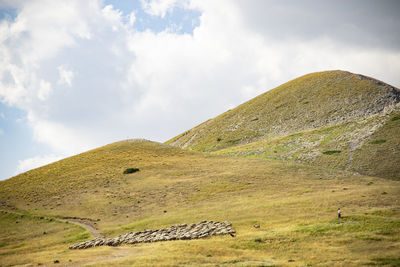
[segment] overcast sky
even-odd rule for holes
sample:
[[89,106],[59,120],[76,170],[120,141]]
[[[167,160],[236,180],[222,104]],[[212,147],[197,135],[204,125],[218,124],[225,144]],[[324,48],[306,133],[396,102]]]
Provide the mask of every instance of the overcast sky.
[[29,169],[109,143],[129,138],[143,138],[163,142],[198,124],[287,81],[307,73],[326,70],[340,69],[371,76],[400,88],[400,1],[376,0],[341,1],[223,0],[193,0],[113,1],[0,0],[0,179],[4,179]]

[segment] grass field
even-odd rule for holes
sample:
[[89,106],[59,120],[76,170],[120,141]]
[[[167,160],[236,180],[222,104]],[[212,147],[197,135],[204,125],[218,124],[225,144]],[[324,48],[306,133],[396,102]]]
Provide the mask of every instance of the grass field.
[[[52,264],[69,265],[108,266],[113,265],[162,266],[341,266],[379,265],[394,266],[400,265],[400,182],[357,174],[352,172],[267,159],[256,159],[192,152],[162,144],[145,141],[125,141],[108,145],[17,176],[0,183],[0,204],[3,211],[0,215],[0,266]],[[231,221],[237,232],[236,236],[218,236],[197,240],[185,240],[112,247],[98,247],[85,250],[68,250],[69,246],[83,240],[91,239],[90,233],[81,227],[63,220],[66,215],[93,219],[102,234],[111,237],[131,231],[162,228],[181,223],[194,223],[204,220]],[[343,219],[336,219],[336,213],[339,206],[343,213]],[[139,168],[137,172],[126,174],[122,173],[128,168]],[[253,224],[259,224],[261,228],[254,228]]]

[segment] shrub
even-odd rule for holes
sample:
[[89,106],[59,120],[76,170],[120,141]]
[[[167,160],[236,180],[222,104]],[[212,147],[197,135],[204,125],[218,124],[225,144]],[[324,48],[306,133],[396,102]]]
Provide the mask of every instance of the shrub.
[[128,168],[122,173],[127,174],[134,173],[140,170],[137,168]]
[[369,143],[371,144],[379,144],[384,143],[387,141],[384,139],[377,139],[379,140],[374,140]]
[[393,117],[392,116],[391,121],[393,121],[400,120],[400,115],[397,115]]
[[337,153],[341,153],[341,150],[330,150],[322,152],[322,153],[326,155],[331,155]]
[[240,143],[241,138],[236,139],[228,140],[227,143],[232,144],[230,145],[237,144],[239,141]]
[[262,241],[262,239],[260,238],[256,238],[255,237],[254,242],[261,243]]

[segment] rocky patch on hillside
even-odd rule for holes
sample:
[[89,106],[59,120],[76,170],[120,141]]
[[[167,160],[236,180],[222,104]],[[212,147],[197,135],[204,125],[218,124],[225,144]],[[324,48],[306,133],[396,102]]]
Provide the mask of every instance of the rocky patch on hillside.
[[123,244],[129,244],[144,243],[173,240],[185,240],[202,238],[214,235],[220,235],[229,234],[233,235],[236,231],[231,228],[231,222],[223,222],[203,221],[197,224],[183,224],[171,226],[172,227],[156,230],[146,230],[138,232],[132,232],[112,238],[98,237],[92,240],[79,243],[68,248],[73,249],[84,249],[92,247],[108,245],[106,246],[117,246]]

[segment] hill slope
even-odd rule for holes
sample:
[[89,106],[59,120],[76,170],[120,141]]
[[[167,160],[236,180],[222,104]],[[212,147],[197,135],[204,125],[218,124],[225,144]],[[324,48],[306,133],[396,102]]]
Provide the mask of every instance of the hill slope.
[[[168,141],[167,144],[198,151],[217,151],[234,155],[265,157],[318,164],[324,164],[330,167],[350,169],[371,175],[376,175],[393,179],[400,179],[400,140],[399,121],[390,121],[399,114],[400,91],[392,86],[371,78],[342,71],[329,71],[309,74],[293,80],[263,94],[215,118],[211,119],[188,131]],[[379,130],[385,140],[392,140],[384,145],[378,145],[373,148],[388,147],[387,153],[383,152],[369,154],[370,149],[363,145],[367,142],[373,142],[374,134],[378,136]],[[386,171],[375,168],[368,168],[369,162],[387,162],[383,165]],[[332,157],[326,159],[322,156],[330,151],[340,152],[340,159]],[[390,123],[392,130],[388,131],[380,128]]]
[[[373,79],[340,71],[333,71],[307,75],[281,86],[211,120],[170,141],[175,146],[142,140],[128,140],[107,145],[16,176],[0,182],[0,266],[19,265],[49,265],[58,262],[66,266],[177,266],[301,266],[320,265],[325,266],[400,265],[400,241],[400,181],[396,181],[399,172],[400,128],[399,96],[397,89]],[[68,250],[70,245],[93,238],[92,233],[112,237],[133,231],[167,228],[174,224],[195,223],[205,221],[230,221],[237,232],[236,236],[216,236],[195,240],[180,240],[113,247],[96,247],[85,250]],[[390,180],[358,174],[353,171],[394,179]],[[342,209],[344,218],[336,219],[337,207]],[[89,231],[81,226],[83,222],[90,224],[95,231]],[[127,168],[139,168],[138,172],[123,174]],[[204,153],[181,148],[176,146],[214,152]]]
[[[162,144],[146,141],[124,141],[102,147],[25,173],[0,182],[0,250],[0,265],[49,265],[57,261],[66,266],[88,265],[99,266],[124,265],[155,266],[159,265],[252,266],[340,265],[353,266],[386,262],[399,262],[400,208],[397,201],[400,191],[400,182],[358,175],[352,173],[287,162],[222,156],[188,151]],[[110,238],[126,232],[165,228],[175,224],[194,223],[205,220],[231,221],[237,237],[219,236],[196,240],[184,240],[111,247],[97,247],[85,250],[69,250],[68,247],[80,241],[91,239],[90,233],[79,226],[64,222],[64,217],[82,217],[93,222],[101,233]],[[335,218],[338,206],[342,208],[345,217],[340,221]],[[134,166],[140,171],[130,174],[123,174],[124,170]]]

